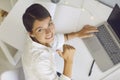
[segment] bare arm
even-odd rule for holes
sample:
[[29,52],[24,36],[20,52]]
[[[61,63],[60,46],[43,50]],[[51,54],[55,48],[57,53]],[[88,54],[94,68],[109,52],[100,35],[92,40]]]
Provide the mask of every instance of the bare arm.
[[93,36],[93,32],[98,32],[97,28],[93,26],[87,25],[85,25],[81,30],[76,32],[68,33],[64,35],[65,39],[65,41],[72,39],[77,37],[82,38],[92,37]]
[[73,63],[72,63],[68,61],[69,62],[65,61],[64,62],[64,67],[63,74],[70,78],[71,78],[72,74],[72,67]]
[[75,48],[69,45],[65,44],[63,47],[63,49],[64,47],[63,52],[59,51],[58,52],[60,56],[64,59],[64,67],[63,74],[70,78],[71,78],[72,74],[72,69],[73,61],[75,50]]
[[[75,48],[69,45],[66,45],[66,43],[63,47],[63,52],[59,51],[57,51],[59,54],[64,60],[64,67],[63,74],[70,78],[71,78],[72,74],[72,69],[73,61],[75,50]],[[69,33],[64,35],[65,39],[65,41],[78,37],[83,38],[85,38],[93,36],[92,32],[93,33],[94,32],[98,32],[97,28],[93,26],[87,25],[85,25],[80,31],[76,32]]]

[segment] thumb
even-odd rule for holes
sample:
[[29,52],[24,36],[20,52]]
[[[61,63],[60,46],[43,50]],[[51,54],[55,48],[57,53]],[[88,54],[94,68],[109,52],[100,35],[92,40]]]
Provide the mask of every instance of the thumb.
[[56,51],[62,58],[62,54],[63,55],[61,50],[56,50]]

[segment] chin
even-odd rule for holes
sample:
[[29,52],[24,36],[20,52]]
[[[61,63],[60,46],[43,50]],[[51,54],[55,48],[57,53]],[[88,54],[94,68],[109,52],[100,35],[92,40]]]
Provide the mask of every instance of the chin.
[[46,40],[47,42],[51,42],[50,43],[54,41],[54,36],[50,37],[52,38]]
[[54,39],[53,37],[52,39],[47,42],[51,43],[55,40]]

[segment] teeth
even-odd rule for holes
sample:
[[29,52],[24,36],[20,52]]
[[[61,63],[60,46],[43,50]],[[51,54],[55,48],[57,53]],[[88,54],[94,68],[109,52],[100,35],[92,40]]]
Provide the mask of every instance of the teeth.
[[47,39],[51,38],[52,36],[53,35],[49,35],[48,37],[47,35]]

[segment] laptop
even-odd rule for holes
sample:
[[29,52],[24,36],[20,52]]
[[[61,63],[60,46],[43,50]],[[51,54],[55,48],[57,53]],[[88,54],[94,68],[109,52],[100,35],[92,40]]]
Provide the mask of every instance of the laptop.
[[95,59],[96,63],[102,72],[106,71],[115,66],[119,64],[120,62],[120,9],[118,5],[116,4],[113,9],[109,17],[106,22],[104,22],[100,24],[97,26],[99,31],[100,32],[94,33],[95,35],[94,37],[83,39],[83,41],[88,49],[93,58]]

